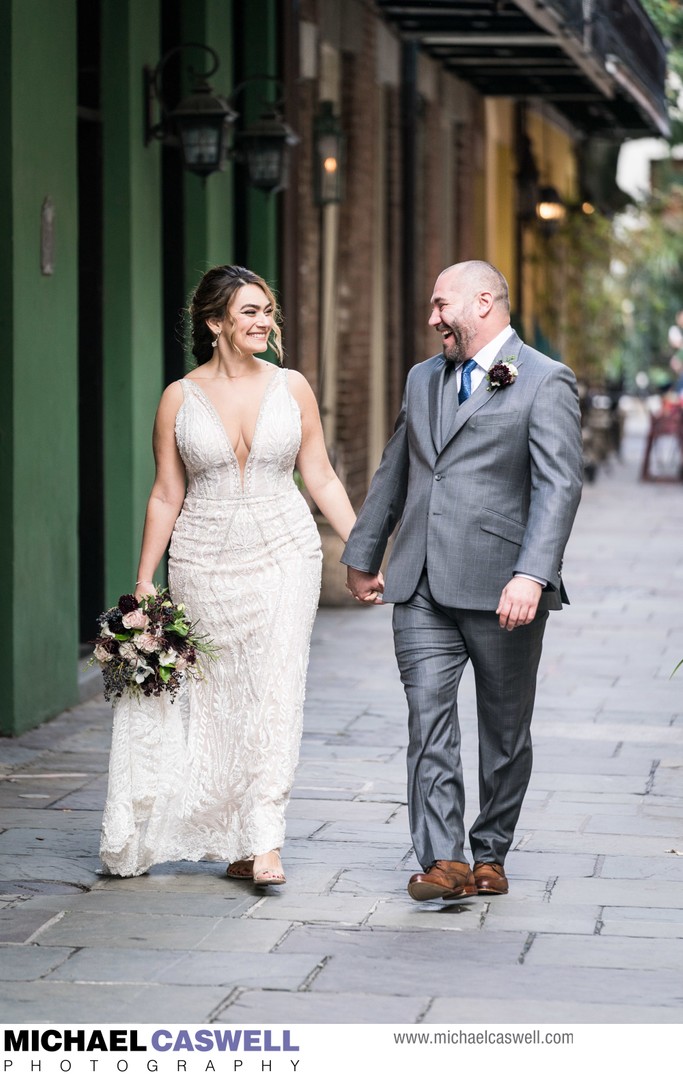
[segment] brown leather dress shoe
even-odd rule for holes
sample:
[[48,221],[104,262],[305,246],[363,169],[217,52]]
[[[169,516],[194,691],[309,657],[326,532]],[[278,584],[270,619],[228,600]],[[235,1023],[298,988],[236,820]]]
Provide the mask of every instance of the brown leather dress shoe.
[[494,863],[474,863],[473,873],[478,895],[502,895],[508,893],[508,881],[502,864]]
[[412,899],[419,901],[442,898],[451,900],[476,895],[477,887],[469,864],[455,861],[448,861],[438,860],[424,873],[417,873],[410,878],[407,888]]

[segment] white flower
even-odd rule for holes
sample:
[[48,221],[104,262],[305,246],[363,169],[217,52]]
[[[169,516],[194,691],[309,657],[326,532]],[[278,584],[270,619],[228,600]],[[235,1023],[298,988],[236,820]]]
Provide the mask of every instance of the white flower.
[[133,678],[137,684],[142,684],[149,676],[154,674],[154,670],[144,662],[140,662],[134,673]]
[[132,642],[122,642],[119,647],[119,653],[120,657],[134,664],[137,663],[138,657],[138,651]]
[[174,650],[164,650],[159,655],[159,664],[162,666],[176,666],[177,655]]

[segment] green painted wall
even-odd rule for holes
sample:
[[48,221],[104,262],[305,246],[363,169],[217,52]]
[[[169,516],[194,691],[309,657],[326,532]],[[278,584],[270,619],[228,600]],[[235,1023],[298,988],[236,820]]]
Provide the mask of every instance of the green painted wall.
[[[0,156],[0,340],[3,379],[0,394],[0,502],[4,508],[0,539],[0,585],[12,626],[11,642],[0,651],[0,732],[19,733],[73,705],[77,698],[78,612],[78,323],[77,34],[77,0],[1,0],[0,13],[0,138],[11,151]],[[104,477],[106,596],[108,603],[133,586],[146,502],[153,477],[151,427],[163,382],[160,145],[143,145],[142,68],[160,60],[160,0],[102,0],[102,96],[104,155]],[[277,199],[250,190],[246,205],[234,206],[234,165],[209,179],[204,185],[193,176],[186,177],[186,276],[188,291],[205,267],[234,259],[233,223],[236,213],[249,215],[249,264],[277,284]],[[186,0],[185,27],[217,50],[222,63],[213,85],[228,96],[233,88],[232,56],[246,44],[233,42],[232,0]],[[252,0],[246,8],[247,74],[277,71],[276,0]],[[40,208],[48,195],[56,211],[56,259],[54,275],[40,274]]]
[[[230,163],[225,172],[211,175],[204,181],[190,174],[185,176],[185,222],[186,290],[189,295],[203,272],[212,265],[228,263],[235,260],[233,222],[236,214],[248,217],[246,265],[278,287],[278,197],[248,188],[245,204],[235,204],[234,170],[243,166]],[[278,75],[277,3],[273,0],[250,0],[242,9],[244,38],[238,42],[233,41],[233,0],[185,0],[183,14],[183,36],[185,40],[202,41],[216,50],[221,62],[220,70],[210,80],[215,90],[230,97],[235,87],[235,75],[231,61],[236,49],[240,50],[246,78],[264,74]],[[235,109],[251,121],[260,114],[263,97],[271,101],[277,93],[274,82],[260,81],[249,87],[234,101]]]
[[[3,733],[18,733],[37,724],[77,701],[77,346],[76,61],[75,0],[5,0],[0,7],[0,63],[3,94],[3,146],[12,148],[0,160],[0,186],[3,243],[0,258],[2,371],[0,459],[0,478],[4,520],[0,548],[3,599],[11,632],[10,643],[2,649],[2,696],[0,723]],[[56,258],[54,275],[40,274],[41,207],[47,195],[55,205]]]
[[[234,165],[229,162],[225,172],[215,173],[204,179],[186,172],[184,186],[185,208],[186,291],[189,295],[204,272],[213,265],[230,263],[233,259],[233,174]],[[220,70],[209,80],[215,91],[229,98],[233,87],[232,54],[232,0],[185,0],[183,12],[183,40],[203,42],[215,50],[220,58]],[[187,56],[196,63],[201,54]]]
[[[248,219],[247,252],[246,266],[261,275],[278,289],[278,256],[279,236],[278,227],[279,195],[248,188],[246,207],[236,206],[237,213],[246,211]],[[279,75],[276,0],[250,0],[244,11],[243,61],[246,79],[257,75]],[[249,88],[238,107],[250,121],[257,118],[261,110],[261,100],[274,100],[278,92],[276,83],[260,82]]]
[[[0,249],[0,369],[2,376],[2,389],[0,393],[0,502],[3,518],[0,528],[0,583],[5,607],[13,613],[15,598],[13,562],[14,534],[13,501],[14,497],[13,450],[14,423],[12,406],[14,373],[13,350],[13,261],[14,241],[12,223],[13,172],[9,153],[0,158],[0,234],[3,238]],[[0,677],[4,687],[0,704],[0,732],[11,733],[13,725],[15,676],[14,671],[14,646],[7,645],[0,648]],[[11,33],[11,6],[0,4],[0,100],[9,104],[12,98]],[[0,109],[0,145],[11,146],[12,130],[12,113],[8,106]]]
[[102,86],[104,121],[104,351],[105,556],[106,562],[105,592],[110,603],[134,586],[145,508],[154,473],[151,442],[153,420],[162,387],[162,310],[160,188],[160,144],[143,145],[142,69],[145,64],[154,66],[159,60],[159,6],[157,0],[102,0]]

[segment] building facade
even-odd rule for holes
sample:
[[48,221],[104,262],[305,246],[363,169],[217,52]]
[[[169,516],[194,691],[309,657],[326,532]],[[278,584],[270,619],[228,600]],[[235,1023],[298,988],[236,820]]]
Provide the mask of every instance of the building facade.
[[[359,505],[397,414],[407,369],[439,348],[426,323],[432,281],[444,266],[467,257],[486,258],[500,267],[511,283],[515,323],[527,336],[561,356],[564,340],[543,327],[543,243],[536,215],[541,190],[550,188],[567,207],[602,195],[591,190],[591,151],[664,127],[664,48],[636,0],[552,0],[539,9],[531,1],[416,4],[378,0],[64,0],[8,0],[0,6],[0,123],[8,151],[0,162],[0,331],[3,383],[0,393],[0,492],[5,518],[0,533],[0,578],[11,630],[1,652],[0,731],[13,735],[38,724],[78,701],[78,663],[99,611],[132,587],[146,500],[152,479],[151,426],[161,389],[187,370],[182,313],[190,290],[208,266],[229,261],[247,265],[271,280],[283,301],[287,363],[306,374],[318,395],[330,451],[354,502]],[[161,67],[158,90],[172,109],[207,57],[172,51],[190,42],[212,47],[221,63],[210,82],[252,124],[263,96],[276,97],[299,143],[292,151],[288,189],[269,194],[251,185],[234,154],[205,180],[184,170],[175,140],[148,136],[162,117],[160,100],[145,93],[144,70]],[[331,111],[344,135],[342,200],[321,204],[316,192],[320,119]]]

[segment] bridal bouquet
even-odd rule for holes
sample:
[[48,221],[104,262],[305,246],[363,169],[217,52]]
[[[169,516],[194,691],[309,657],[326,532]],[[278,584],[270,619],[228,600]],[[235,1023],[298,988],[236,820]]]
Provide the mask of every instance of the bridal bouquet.
[[202,674],[200,655],[213,660],[218,651],[209,637],[197,633],[196,626],[189,619],[183,604],[174,604],[164,589],[153,595],[145,596],[139,601],[131,594],[121,596],[117,605],[103,612],[98,619],[99,632],[94,642],[94,655],[90,662],[99,664],[103,672],[105,700],[120,697],[126,692],[136,695],[157,696],[168,690],[173,701],[184,677],[200,678]]

